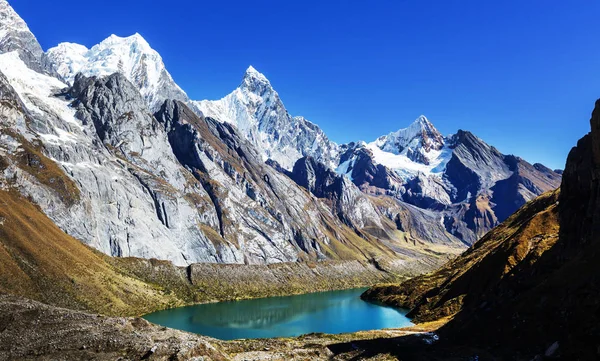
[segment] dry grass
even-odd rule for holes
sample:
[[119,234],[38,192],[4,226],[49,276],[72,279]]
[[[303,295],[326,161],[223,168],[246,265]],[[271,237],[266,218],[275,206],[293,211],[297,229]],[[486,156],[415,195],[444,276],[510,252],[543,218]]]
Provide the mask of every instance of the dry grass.
[[125,276],[106,261],[106,257],[64,233],[34,205],[14,191],[0,191],[0,255],[0,291],[23,296],[68,308],[90,310],[110,315],[127,314],[139,314],[162,307],[182,303],[174,297],[165,294],[158,288],[131,277]]
[[364,297],[395,306],[412,309],[410,314],[418,322],[432,321],[451,316],[461,311],[466,294],[480,294],[499,282],[517,266],[523,262],[534,263],[557,242],[559,229],[557,206],[559,191],[547,192],[523,207],[502,224],[491,231],[466,252],[434,273],[417,277],[398,285],[382,285],[371,288]]

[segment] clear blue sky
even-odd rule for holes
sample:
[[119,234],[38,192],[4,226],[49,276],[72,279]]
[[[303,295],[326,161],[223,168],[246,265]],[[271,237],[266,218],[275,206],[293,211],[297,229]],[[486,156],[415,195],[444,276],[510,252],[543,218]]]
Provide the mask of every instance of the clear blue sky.
[[460,129],[469,130],[505,153],[513,153],[533,162],[541,162],[551,167],[562,168],[569,150],[589,128],[588,120],[596,98],[600,97],[600,0],[514,0],[492,1],[473,0],[317,1],[198,1],[171,0],[167,2],[132,0],[74,1],[8,0],[27,22],[45,49],[64,41],[77,42],[91,47],[113,33],[124,36],[139,32],[159,51],[175,80],[194,99],[217,99],[232,91],[239,83],[245,69],[251,64],[268,77],[293,115],[302,115],[321,126],[333,141],[340,143],[361,139],[368,141],[407,125],[421,114],[425,115],[446,135]]

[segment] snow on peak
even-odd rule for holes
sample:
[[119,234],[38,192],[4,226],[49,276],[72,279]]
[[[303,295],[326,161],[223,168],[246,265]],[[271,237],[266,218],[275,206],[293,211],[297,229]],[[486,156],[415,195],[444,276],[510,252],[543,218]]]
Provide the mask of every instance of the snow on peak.
[[425,115],[420,115],[415,121],[415,123],[418,123],[426,125],[430,125],[431,123],[427,118]]
[[373,143],[378,147],[387,152],[399,154],[417,150],[422,150],[426,153],[433,149],[439,150],[445,143],[444,138],[441,134],[425,116],[421,115],[412,123],[407,127],[379,138]]
[[133,52],[138,52],[151,54],[156,53],[150,46],[148,42],[138,33],[132,35],[127,37],[121,37],[113,34],[99,44],[105,48],[117,47],[122,46],[130,47]]
[[223,98],[215,101],[207,100],[192,102],[196,110],[201,112],[206,116],[235,125],[242,135],[252,143],[262,155],[264,160],[271,159],[276,161],[286,169],[291,170],[297,160],[305,156],[311,156],[332,168],[339,154],[337,145],[329,140],[320,128],[302,117],[292,117],[285,108],[278,94],[272,87],[268,79],[251,65],[246,71],[239,87]]
[[9,4],[6,0],[0,0],[0,39],[3,39],[8,33],[12,31],[19,32],[28,32],[30,31],[26,23],[14,10]]
[[247,69],[245,73],[245,76],[248,77],[248,76],[252,77],[261,78],[267,81],[268,81],[266,77],[261,73],[255,69],[251,64]]
[[155,108],[167,98],[173,98],[186,101],[187,96],[175,83],[166,69],[161,57],[139,33],[126,37],[121,37],[113,34],[98,44],[89,49],[81,45],[68,43],[63,43],[51,49],[47,53],[49,59],[54,65],[60,75],[68,82],[72,84],[76,75],[80,72],[87,76],[107,76],[117,72],[122,74],[130,81],[137,86],[151,108]]
[[29,68],[42,73],[56,75],[51,66],[45,60],[43,51],[35,36],[32,34],[24,20],[17,14],[7,1],[0,0],[0,53],[5,53],[17,51],[20,57]]
[[263,92],[265,89],[272,90],[271,84],[269,80],[261,73],[257,71],[254,67],[250,65],[247,69],[245,73],[240,87],[247,88],[251,91],[256,92],[256,91]]
[[443,172],[451,154],[451,150],[446,146],[444,137],[424,115],[421,115],[407,127],[379,138],[366,146],[373,154],[375,162],[383,165],[396,171],[401,177],[406,178],[412,177],[419,173],[430,174],[435,174]]

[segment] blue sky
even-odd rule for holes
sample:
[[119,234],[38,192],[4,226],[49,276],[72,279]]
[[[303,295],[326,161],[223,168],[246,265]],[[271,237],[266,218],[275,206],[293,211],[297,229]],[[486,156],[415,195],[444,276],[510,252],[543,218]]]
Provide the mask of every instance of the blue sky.
[[379,136],[406,126],[421,114],[426,115],[443,134],[450,134],[459,129],[468,129],[503,152],[519,155],[532,162],[541,162],[553,168],[562,168],[569,150],[589,129],[589,118],[596,98],[600,97],[600,27],[597,22],[600,12],[600,0],[515,0],[493,1],[470,0],[320,1],[194,1],[172,0],[165,2],[132,0],[80,1],[8,0],[29,25],[45,49],[64,41],[80,43],[90,47],[113,33],[124,37],[139,31],[162,56],[174,79],[194,99],[218,99],[233,90],[250,64],[268,76],[292,115],[302,115],[321,126],[332,140],[341,143],[359,139],[370,141]]

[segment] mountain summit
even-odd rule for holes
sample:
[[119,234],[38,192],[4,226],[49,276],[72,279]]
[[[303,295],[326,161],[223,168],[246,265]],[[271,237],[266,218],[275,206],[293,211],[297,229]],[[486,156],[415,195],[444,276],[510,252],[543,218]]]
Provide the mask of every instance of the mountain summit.
[[251,141],[260,151],[264,160],[271,159],[277,162],[285,169],[291,170],[297,160],[305,156],[311,156],[329,167],[335,168],[336,159],[338,154],[338,146],[329,140],[322,130],[316,125],[301,117],[292,117],[288,112],[279,96],[267,78],[250,65],[245,73],[240,86],[231,93],[223,98],[215,101],[205,100],[192,102],[195,108],[206,116],[235,125],[247,139]]
[[384,151],[399,155],[405,155],[413,161],[427,165],[429,165],[432,157],[431,151],[438,151],[443,148],[445,143],[444,138],[441,134],[425,116],[421,115],[411,124],[408,127],[378,138],[373,144]]
[[117,72],[122,74],[138,88],[151,109],[157,109],[165,99],[187,100],[187,95],[173,80],[171,76],[167,71],[161,57],[139,33],[128,37],[120,37],[113,34],[97,45],[89,49],[82,45],[70,43],[62,43],[55,47],[48,50],[47,55],[50,61],[54,65],[58,72],[68,83],[72,84],[77,73],[81,73],[87,76],[106,76]]

